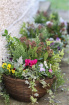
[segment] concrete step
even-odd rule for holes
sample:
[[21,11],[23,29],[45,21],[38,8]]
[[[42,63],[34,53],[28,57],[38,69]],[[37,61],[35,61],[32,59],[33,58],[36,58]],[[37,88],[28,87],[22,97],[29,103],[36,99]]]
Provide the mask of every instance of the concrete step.
[[46,12],[47,11],[48,12],[50,8],[51,4],[49,1],[40,1],[39,4],[39,11],[45,11]]

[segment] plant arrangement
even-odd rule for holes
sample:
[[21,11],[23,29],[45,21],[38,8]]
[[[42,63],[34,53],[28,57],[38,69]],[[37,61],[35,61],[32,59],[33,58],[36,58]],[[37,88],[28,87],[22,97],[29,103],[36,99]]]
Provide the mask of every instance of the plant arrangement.
[[[32,27],[30,27],[32,25],[28,23],[29,24],[29,27],[25,27],[23,26],[21,27],[21,29],[20,29],[20,33],[22,35],[21,37],[20,40],[22,43],[25,43],[25,44],[28,43],[32,45],[34,44],[34,46],[36,46],[36,42],[38,43],[41,42],[41,43],[44,43],[44,45],[46,46],[46,40],[48,40],[48,43],[49,41],[54,42],[51,44],[52,46],[50,46],[51,47],[51,49],[54,49],[54,52],[58,53],[59,50],[61,50],[63,48],[64,45],[63,45],[63,43],[61,42],[60,38],[57,37],[55,41],[54,38],[52,38],[52,36],[50,37],[50,34],[47,30],[43,25],[39,24],[37,25],[32,24],[33,25],[34,29]],[[28,39],[28,31],[29,31],[29,39],[27,43],[27,39]],[[38,40],[41,40],[38,42],[36,41],[36,37],[38,37]],[[27,23],[22,23],[25,24],[27,26]],[[26,35],[24,30],[26,30]],[[32,29],[32,34],[31,31],[30,31]],[[30,28],[30,30],[27,29]],[[33,35],[33,34],[35,34]],[[35,41],[36,41],[36,42]]]
[[[67,31],[66,26],[67,28],[67,23],[61,18],[59,18],[58,13],[54,13],[56,12],[52,13],[50,16],[49,15],[47,20],[44,20],[46,21],[42,24],[44,24],[48,32],[48,38],[53,38],[55,41],[58,37],[61,41],[61,43],[62,41],[65,47],[67,44],[67,34],[66,29]],[[46,19],[46,17],[43,12],[38,12],[40,13],[36,16],[34,21],[37,23],[39,23],[39,19],[38,17],[39,15],[41,20],[42,19],[42,17],[43,15]],[[42,23],[41,21],[40,20],[41,25]],[[42,13],[42,16],[41,15]]]
[[[31,88],[31,92],[28,98],[28,99],[32,101],[32,103],[36,103],[38,98],[42,97],[44,95],[47,88],[50,89],[55,79],[55,81],[57,86],[55,87],[59,87],[64,81],[63,80],[63,76],[59,67],[59,63],[60,63],[62,58],[64,54],[63,49],[58,52],[59,53],[54,53],[53,49],[50,48],[51,44],[50,46],[51,42],[50,41],[46,41],[46,44],[40,42],[38,35],[35,39],[35,41],[30,41],[32,40],[28,39],[24,36],[25,39],[19,39],[15,37],[12,37],[9,35],[7,30],[5,30],[5,34],[4,32],[3,36],[6,36],[7,44],[7,46],[6,46],[9,52],[9,55],[7,59],[3,61],[2,67],[0,67],[0,72],[3,77],[3,80],[5,84],[8,92],[9,93],[11,94],[12,97],[13,93],[15,93],[15,97],[19,96],[14,92],[12,92],[15,90],[19,92],[21,95],[21,91],[18,89],[18,85],[17,84],[16,87],[13,86],[18,83],[21,84],[21,81],[26,87],[26,89],[30,89],[28,91],[26,90],[24,91],[25,93],[24,93],[26,96],[27,98],[27,94],[26,94]],[[41,97],[39,91],[39,90],[37,87],[41,87],[39,88],[44,91],[44,94],[42,93]],[[14,87],[16,89],[11,90],[11,91],[9,90],[10,85],[9,84],[12,83],[11,85],[12,89]],[[49,78],[49,82],[46,81],[46,79],[48,80]],[[21,89],[23,91],[23,86]],[[17,80],[17,82],[15,81]],[[9,87],[7,86],[9,85]],[[9,82],[10,80],[10,83]],[[38,81],[40,82],[37,82]],[[16,88],[17,87],[17,90]],[[21,100],[21,97],[20,98]],[[25,100],[26,102],[26,99]]]
[[42,12],[38,11],[37,14],[34,19],[35,21],[35,23],[39,23],[44,24],[48,21],[58,21],[59,19],[58,13],[54,12],[49,16],[47,12]]
[[46,23],[46,27],[49,34],[49,39],[50,37],[54,38],[55,41],[58,37],[63,43],[67,43],[67,38],[66,40],[67,37],[65,33],[66,29],[65,28],[65,23],[63,22],[61,23],[56,21],[56,22],[47,21]]
[[35,23],[38,23],[45,24],[45,23],[48,19],[49,17],[47,12],[42,12],[38,11],[35,18],[33,19],[35,19]]
[[25,23],[23,21],[23,24],[20,30],[20,33],[21,35],[26,37],[27,38],[35,38],[36,36],[37,35],[43,31],[44,27],[44,26],[40,24],[36,25],[35,24]]
[[[40,41],[45,42],[46,42],[46,40],[51,38],[54,40],[52,41],[61,42],[60,46],[62,46],[62,42],[63,43],[63,47],[66,47],[67,43],[67,37],[68,39],[67,35],[66,28],[67,25],[65,21],[61,18],[60,19],[57,13],[53,13],[49,16],[48,17],[47,21],[45,21],[42,25],[40,21],[40,24],[35,24],[23,23],[23,24],[20,30],[20,33],[24,39],[26,37],[27,38],[31,38],[31,40],[35,40],[33,39],[37,37],[35,36],[38,36],[40,40]],[[40,14],[44,15],[43,16],[47,16],[47,12],[46,15],[45,15],[46,14],[42,12],[38,12],[40,16],[41,20],[42,18]],[[38,20],[37,23],[39,23]],[[58,43],[57,45],[59,45]]]

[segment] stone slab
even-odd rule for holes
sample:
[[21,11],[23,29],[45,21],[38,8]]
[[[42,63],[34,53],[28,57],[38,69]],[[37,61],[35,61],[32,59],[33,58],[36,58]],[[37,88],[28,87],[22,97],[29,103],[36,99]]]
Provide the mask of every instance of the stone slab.
[[39,6],[39,11],[48,11],[50,8],[51,3],[48,1],[40,1]]

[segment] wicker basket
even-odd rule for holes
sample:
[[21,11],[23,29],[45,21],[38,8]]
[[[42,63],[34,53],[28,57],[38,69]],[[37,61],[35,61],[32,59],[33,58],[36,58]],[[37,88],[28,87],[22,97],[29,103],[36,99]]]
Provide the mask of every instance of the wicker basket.
[[[17,79],[15,79],[9,76],[3,75],[3,81],[5,85],[5,87],[10,96],[15,99],[19,101],[28,102],[30,102],[30,97],[32,94],[32,92],[30,88],[27,87],[30,85],[25,84],[25,80]],[[50,85],[46,87],[46,89],[42,88],[42,84],[38,81],[36,81],[36,85],[37,93],[40,95],[36,98],[38,99],[45,95],[47,90],[48,89],[51,88],[51,84],[52,86],[54,79],[55,81],[55,77],[51,78],[53,79],[46,78],[45,82],[46,80],[46,84],[47,83]]]

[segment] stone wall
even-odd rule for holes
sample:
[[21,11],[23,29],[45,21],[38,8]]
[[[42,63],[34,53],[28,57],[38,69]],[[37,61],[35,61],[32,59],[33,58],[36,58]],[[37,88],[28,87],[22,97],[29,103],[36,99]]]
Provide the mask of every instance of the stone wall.
[[33,0],[0,0],[0,31],[4,30],[6,28],[10,25],[20,17],[22,16],[27,9],[27,7],[28,9],[31,4]]
[[28,22],[26,21],[33,22],[33,18],[35,15],[38,9],[39,5],[39,0],[0,0],[0,33],[1,31],[0,36],[0,66],[2,63],[2,58],[5,58],[7,55],[7,50],[5,49],[6,41],[4,37],[2,37],[2,32],[3,34],[4,29],[7,29],[10,34],[11,32],[11,36],[13,36],[20,37],[19,32],[21,26],[23,22]]

